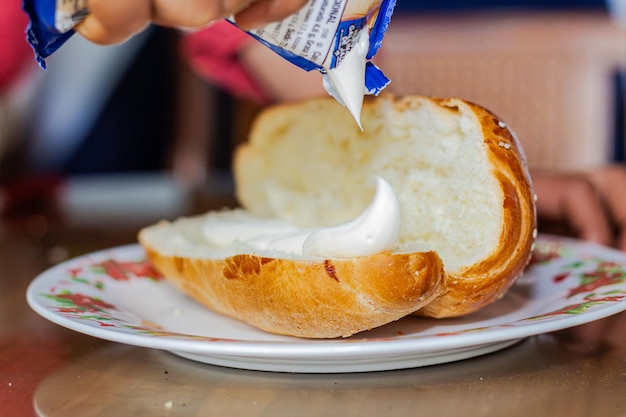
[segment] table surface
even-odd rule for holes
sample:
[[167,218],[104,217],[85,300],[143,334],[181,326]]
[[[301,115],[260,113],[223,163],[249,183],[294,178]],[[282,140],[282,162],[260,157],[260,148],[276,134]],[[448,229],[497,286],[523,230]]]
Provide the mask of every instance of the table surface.
[[[116,222],[95,211],[77,223],[57,212],[37,213],[10,218],[0,223],[0,416],[22,417],[27,416],[208,416],[405,416],[410,415],[461,416],[626,416],[626,314],[622,313],[597,322],[560,332],[532,337],[501,351],[457,362],[405,370],[351,374],[296,374],[237,370],[193,362],[162,351],[108,342],[65,329],[42,318],[30,309],[25,298],[26,288],[36,275],[60,261],[97,250],[133,242],[142,219],[138,216],[127,222]],[[114,216],[116,208],[107,207],[105,215]],[[215,200],[205,208],[222,203]],[[171,214],[154,211],[150,215]]]

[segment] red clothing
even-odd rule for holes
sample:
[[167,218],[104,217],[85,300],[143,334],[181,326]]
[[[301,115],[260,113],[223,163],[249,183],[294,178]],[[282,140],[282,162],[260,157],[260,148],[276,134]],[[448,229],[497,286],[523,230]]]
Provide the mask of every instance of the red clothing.
[[238,53],[248,42],[256,42],[251,36],[226,21],[219,21],[202,30],[186,35],[182,41],[181,50],[183,55],[197,72],[206,78],[236,95],[246,97],[262,103],[269,99],[238,60]]
[[18,0],[2,0],[0,3],[0,94],[9,86],[22,70],[27,60],[32,58],[32,50],[26,39],[25,33],[28,23],[28,18],[25,12],[21,8],[21,2]]

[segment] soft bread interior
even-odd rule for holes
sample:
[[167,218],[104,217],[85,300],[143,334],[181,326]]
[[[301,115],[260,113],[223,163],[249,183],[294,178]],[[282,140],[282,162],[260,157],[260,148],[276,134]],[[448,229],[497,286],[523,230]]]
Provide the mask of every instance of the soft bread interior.
[[469,108],[452,103],[445,106],[429,99],[413,97],[399,100],[379,98],[376,105],[364,106],[362,117],[363,127],[362,132],[340,106],[331,100],[313,100],[295,107],[281,106],[266,112],[254,126],[249,143],[237,150],[235,162],[238,198],[245,208],[255,215],[284,219],[305,227],[334,225],[354,219],[366,208],[374,194],[374,175],[381,176],[392,185],[400,201],[403,219],[398,251],[410,250],[417,245],[427,245],[440,255],[448,272],[458,271],[485,258],[497,248],[503,224],[503,193],[492,171],[480,123]]

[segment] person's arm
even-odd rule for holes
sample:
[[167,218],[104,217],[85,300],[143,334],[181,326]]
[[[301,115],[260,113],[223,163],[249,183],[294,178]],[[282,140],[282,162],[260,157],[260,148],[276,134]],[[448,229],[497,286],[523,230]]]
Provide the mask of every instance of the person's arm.
[[204,29],[186,34],[181,41],[181,53],[199,75],[236,96],[250,99],[261,104],[273,102],[288,102],[327,94],[323,87],[321,75],[316,71],[306,72],[255,40],[249,35],[226,21],[219,21]]
[[306,4],[306,0],[189,0],[185,1],[169,0],[89,0],[89,7],[90,12],[83,22],[76,26],[75,30],[94,43],[109,44],[121,42],[142,30],[151,23],[170,27],[191,28],[199,28],[219,19],[234,15],[237,24],[244,28],[258,27],[282,19],[295,12]]
[[4,1],[0,5],[0,96],[3,91],[11,86],[22,70],[28,58],[32,55],[32,51],[25,39],[24,32],[28,22],[27,16],[21,9],[19,2],[15,1]]

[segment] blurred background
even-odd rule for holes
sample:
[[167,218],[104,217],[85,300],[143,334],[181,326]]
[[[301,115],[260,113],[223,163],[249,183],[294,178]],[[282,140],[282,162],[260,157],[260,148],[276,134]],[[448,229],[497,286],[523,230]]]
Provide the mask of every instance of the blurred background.
[[[150,221],[195,212],[198,198],[210,197],[233,205],[230,161],[235,145],[245,139],[252,119],[267,103],[241,96],[196,72],[181,52],[181,32],[155,27],[121,45],[102,47],[74,36],[48,60],[47,71],[39,69],[23,36],[27,22],[17,3],[2,14],[0,44],[5,58],[0,63],[0,206],[3,216],[18,217],[44,212],[78,221],[97,218],[110,222]],[[486,106],[513,127],[523,144],[531,167],[574,171],[625,160],[625,136],[626,0],[608,2],[591,0],[463,1],[449,0],[433,2],[400,0],[376,61],[393,82],[389,88],[393,93],[462,97]]]

